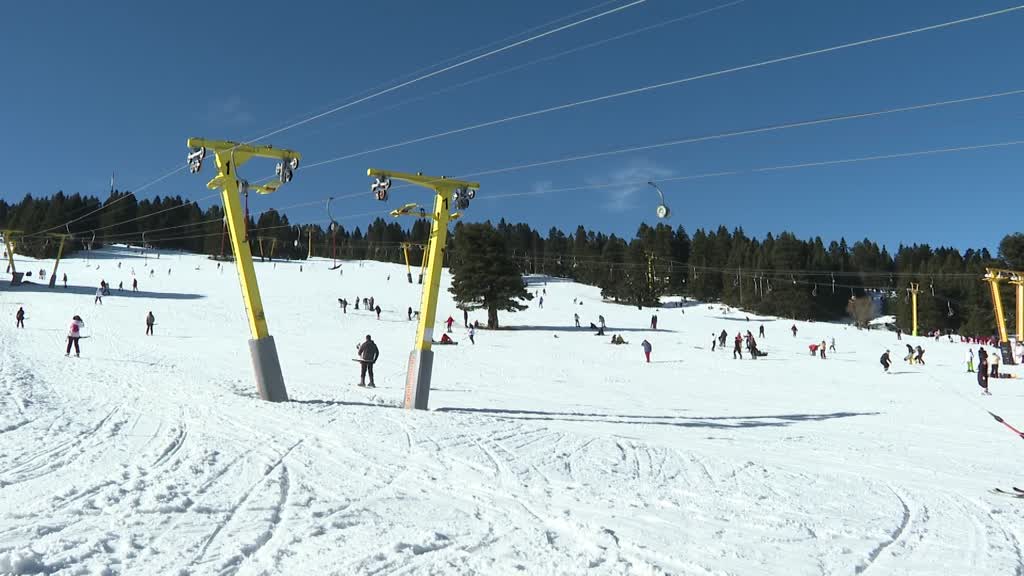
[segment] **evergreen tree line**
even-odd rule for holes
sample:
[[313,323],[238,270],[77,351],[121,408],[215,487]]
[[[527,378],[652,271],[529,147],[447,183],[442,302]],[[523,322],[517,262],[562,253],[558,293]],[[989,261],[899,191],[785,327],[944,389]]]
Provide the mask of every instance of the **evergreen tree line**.
[[[899,246],[894,255],[868,238],[850,245],[843,239],[825,244],[821,237],[803,240],[788,232],[759,239],[749,237],[740,229],[697,230],[691,235],[682,227],[641,224],[631,240],[578,227],[571,235],[552,227],[545,237],[526,223],[511,224],[502,220],[493,228],[519,273],[554,276],[600,287],[604,298],[642,307],[656,306],[661,296],[680,295],[736,306],[755,312],[799,319],[832,320],[851,315],[851,300],[870,303],[874,315],[893,314],[905,331],[911,325],[910,284],[918,286],[918,316],[920,331],[951,330],[966,334],[991,334],[995,325],[988,285],[981,281],[987,267],[1024,268],[1024,234],[1006,236],[995,258],[987,249],[963,251],[925,245]],[[105,200],[90,196],[57,194],[43,198],[28,196],[14,204],[0,200],[0,229],[23,231],[16,252],[36,257],[55,257],[59,240],[38,231],[69,232],[60,226],[74,218],[64,253],[116,243],[138,246],[146,245],[212,255],[232,253],[224,231],[222,207],[215,204],[204,210],[178,196],[137,200],[133,195],[115,191]],[[429,233],[429,222],[416,219],[410,228],[377,217],[364,231],[354,228],[292,224],[285,214],[272,210],[248,218],[248,239],[255,258],[305,259],[310,251],[317,257],[405,262],[402,244],[407,242],[410,265],[419,268]],[[459,249],[458,235],[464,224],[457,222],[445,261],[448,266],[481,258],[479,250]],[[1005,286],[1004,300],[1013,302],[1013,286]]]

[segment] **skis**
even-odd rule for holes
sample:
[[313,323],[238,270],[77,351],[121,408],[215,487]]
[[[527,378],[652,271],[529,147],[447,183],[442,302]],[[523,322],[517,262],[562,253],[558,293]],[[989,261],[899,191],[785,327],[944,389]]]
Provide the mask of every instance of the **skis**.
[[995,488],[991,491],[996,494],[1008,496],[1020,499],[1024,499],[1024,489],[1017,487],[1012,487],[1012,490],[1006,490],[999,488]]

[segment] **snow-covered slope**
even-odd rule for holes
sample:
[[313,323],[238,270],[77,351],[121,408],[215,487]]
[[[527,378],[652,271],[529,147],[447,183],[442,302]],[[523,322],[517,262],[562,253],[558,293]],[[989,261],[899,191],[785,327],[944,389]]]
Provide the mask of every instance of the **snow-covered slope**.
[[[693,303],[659,310],[659,331],[648,331],[651,311],[603,303],[596,288],[555,281],[530,286],[544,295],[544,306],[500,317],[509,330],[478,332],[475,346],[457,329],[458,347],[437,347],[429,412],[409,412],[399,408],[415,328],[404,310],[418,307],[420,286],[407,284],[403,266],[347,261],[339,274],[322,262],[257,264],[270,330],[275,335],[292,403],[272,404],[256,400],[247,345],[248,331],[234,270],[196,256],[162,254],[160,259],[114,250],[61,263],[72,287],[28,286],[0,291],[0,444],[0,573],[115,574],[856,574],[1023,574],[1024,501],[991,494],[989,488],[1021,483],[1021,442],[984,412],[990,409],[1012,423],[1024,423],[1024,380],[992,381],[993,397],[983,397],[963,366],[966,345],[904,337],[926,348],[927,366],[908,366],[893,333],[800,322],[798,338],[788,332],[792,323]],[[768,335],[758,342],[769,357],[733,361],[730,349],[711,351],[711,333],[756,330],[762,323]],[[358,389],[354,347],[369,333],[381,348],[376,390]],[[74,313],[87,322],[82,358],[64,358],[64,334]],[[336,299],[371,297],[384,308],[381,320],[363,310],[342,314]],[[572,327],[575,311],[585,327],[602,313],[610,326],[606,338]],[[825,360],[809,356],[807,344],[835,337],[838,349]],[[101,278],[114,285],[114,294],[95,306],[92,295]],[[889,347],[897,364],[884,376],[877,359]],[[439,317],[462,318],[445,292]],[[146,312],[157,316],[156,336],[143,336]],[[654,346],[651,364],[645,364],[639,344],[646,337]],[[134,269],[141,293],[117,292],[119,281],[130,287]],[[13,314],[23,304],[27,328],[15,329]],[[623,334],[629,346],[609,345],[610,334]],[[22,269],[52,266],[21,260]]]

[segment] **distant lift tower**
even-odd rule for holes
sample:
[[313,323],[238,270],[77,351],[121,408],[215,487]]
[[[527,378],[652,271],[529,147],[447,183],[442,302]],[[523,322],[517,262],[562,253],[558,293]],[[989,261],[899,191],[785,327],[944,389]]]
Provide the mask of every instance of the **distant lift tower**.
[[434,324],[449,223],[461,216],[461,212],[450,212],[453,207],[458,210],[466,210],[479,188],[479,183],[438,177],[425,176],[421,173],[412,174],[369,168],[367,174],[376,179],[371,188],[376,199],[386,202],[392,178],[433,189],[435,194],[433,211],[429,213],[415,203],[406,204],[390,213],[393,217],[412,216],[431,220],[431,230],[425,256],[426,268],[421,301],[419,321],[414,348],[410,355],[407,374],[404,404],[406,409],[427,409],[432,370],[433,352],[431,348]]
[[[190,138],[187,143],[190,149],[188,164],[191,173],[199,173],[208,149],[214,153],[219,173],[207,184],[208,188],[221,190],[228,230],[252,337],[249,344],[259,395],[264,400],[275,402],[287,401],[288,397],[274,340],[269,333],[246,232],[246,219],[243,212],[241,194],[247,197],[250,190],[263,194],[271,194],[283,184],[290,182],[301,158],[298,152],[266,146],[256,146],[232,142]],[[279,160],[276,179],[261,185],[252,185],[238,178],[237,168],[254,157],[259,157]]]
[[999,338],[1003,364],[1015,364],[1005,320],[1005,314],[1000,292],[1000,283],[1004,281],[1008,282],[1016,287],[1016,342],[1024,341],[1024,272],[992,268],[987,268],[984,280],[989,283]]

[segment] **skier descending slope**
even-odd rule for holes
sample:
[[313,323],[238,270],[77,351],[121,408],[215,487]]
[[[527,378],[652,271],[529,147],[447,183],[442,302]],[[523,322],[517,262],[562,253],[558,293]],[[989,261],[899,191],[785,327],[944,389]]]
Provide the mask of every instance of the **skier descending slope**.
[[373,364],[376,362],[379,356],[379,350],[369,334],[368,333],[364,342],[357,346],[357,350],[361,367],[360,381],[358,386],[362,387],[366,387],[365,378],[369,374],[369,382],[368,387],[374,388]]
[[65,356],[69,356],[72,346],[75,348],[75,356],[79,357],[80,354],[79,341],[81,337],[81,330],[86,325],[79,315],[75,315],[69,328],[67,339],[67,346]]

